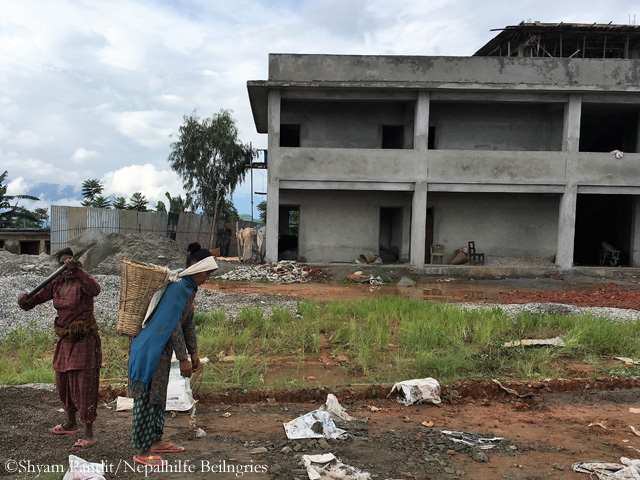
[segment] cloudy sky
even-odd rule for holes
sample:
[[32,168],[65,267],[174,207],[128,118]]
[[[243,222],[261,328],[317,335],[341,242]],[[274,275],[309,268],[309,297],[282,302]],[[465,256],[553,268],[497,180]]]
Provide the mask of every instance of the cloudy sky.
[[[640,0],[533,1],[427,0],[0,0],[0,174],[7,169],[10,194],[33,194],[42,200],[36,203],[22,202],[27,207],[80,204],[80,186],[85,179],[98,178],[105,187],[104,195],[129,197],[134,191],[142,191],[152,209],[168,190],[173,196],[182,193],[181,181],[167,163],[172,140],[185,115],[195,110],[201,116],[210,116],[223,108],[232,110],[243,142],[265,149],[267,136],[255,133],[246,87],[247,80],[266,80],[268,53],[432,55],[469,56],[498,33],[491,30],[525,21],[629,24],[640,21]],[[232,200],[240,213],[250,213],[250,188],[247,180],[235,193]],[[265,191],[264,171],[254,172],[254,191]]]

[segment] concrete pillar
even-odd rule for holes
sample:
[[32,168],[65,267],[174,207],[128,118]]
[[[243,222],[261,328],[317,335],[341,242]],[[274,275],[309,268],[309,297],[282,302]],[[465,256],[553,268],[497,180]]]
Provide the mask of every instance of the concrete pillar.
[[579,145],[582,96],[577,94],[573,94],[569,96],[569,102],[565,104],[563,124],[563,146],[562,151],[570,153],[574,153],[578,152]]
[[400,261],[405,263],[410,261],[411,230],[411,207],[407,205],[403,206],[402,227],[402,245],[400,255]]
[[268,157],[267,180],[267,212],[265,261],[268,263],[275,263],[278,259],[278,240],[279,218],[279,184],[278,171],[280,136],[281,94],[279,90],[270,90],[268,96]]
[[424,266],[425,252],[426,230],[427,194],[427,182],[416,182],[412,203],[411,224],[411,247],[410,262],[413,268],[420,268]]
[[420,151],[426,151],[428,147],[429,119],[430,99],[430,93],[426,91],[420,91],[418,95],[416,106],[414,126],[414,149]]
[[567,152],[566,179],[565,191],[560,200],[559,213],[556,263],[562,270],[570,270],[573,265],[577,195],[577,186],[574,182],[572,165],[577,156],[579,148],[582,96],[578,94],[570,94],[569,101],[565,106],[563,125],[563,151]]
[[640,267],[640,196],[634,196],[633,202],[632,221],[632,226],[630,256],[630,267]]
[[558,239],[556,263],[562,270],[570,270],[573,265],[575,230],[577,195],[577,185],[568,185],[565,189],[560,201],[558,229]]

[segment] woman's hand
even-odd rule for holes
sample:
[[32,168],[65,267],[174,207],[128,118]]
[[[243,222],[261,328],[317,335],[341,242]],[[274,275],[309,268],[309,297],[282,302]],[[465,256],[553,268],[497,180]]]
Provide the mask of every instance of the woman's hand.
[[23,309],[26,305],[27,301],[27,294],[25,293],[23,293],[19,295],[18,298],[17,303],[18,301],[18,306]]
[[80,266],[80,262],[72,257],[68,257],[64,262],[65,267],[66,266],[68,271],[74,272]]
[[191,356],[192,368],[193,371],[195,371],[199,369],[200,367],[200,361],[199,357],[197,353],[193,353]]
[[188,359],[184,359],[186,360],[182,360],[179,362],[180,368],[180,372],[182,376],[187,378],[191,377],[192,373],[192,365],[190,360]]

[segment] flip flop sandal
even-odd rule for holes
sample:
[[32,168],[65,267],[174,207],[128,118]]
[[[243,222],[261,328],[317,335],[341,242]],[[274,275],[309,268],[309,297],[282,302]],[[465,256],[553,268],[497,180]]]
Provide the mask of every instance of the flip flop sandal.
[[75,434],[79,433],[80,429],[74,430],[65,430],[62,424],[58,424],[50,430],[51,433],[57,435],[66,435]]
[[185,447],[179,446],[175,446],[174,442],[165,444],[162,448],[156,449],[151,449],[152,454],[153,453],[180,453],[186,451]]
[[[155,467],[163,467],[167,465],[168,461],[163,459],[158,455],[151,455],[143,457],[134,456],[133,459],[136,462],[145,465]],[[154,460],[161,462],[159,463],[149,463]]]
[[69,451],[71,452],[75,452],[86,449],[96,444],[97,443],[97,439],[90,441],[83,439],[78,439],[75,444],[71,447]]

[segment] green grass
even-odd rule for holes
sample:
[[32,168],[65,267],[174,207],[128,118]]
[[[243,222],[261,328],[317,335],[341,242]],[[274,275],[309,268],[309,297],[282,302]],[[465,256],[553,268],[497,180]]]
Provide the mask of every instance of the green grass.
[[[260,307],[246,307],[232,321],[224,310],[196,313],[200,355],[209,357],[212,361],[204,370],[202,382],[214,389],[230,386],[245,388],[291,388],[302,384],[294,376],[278,379],[271,385],[263,383],[271,363],[283,357],[298,365],[296,373],[303,371],[305,359],[317,360],[324,341],[333,355],[344,354],[351,360],[342,367],[355,383],[389,383],[404,379],[432,376],[442,383],[472,378],[495,378],[503,380],[529,380],[580,375],[570,366],[577,363],[588,366],[584,375],[639,375],[640,370],[610,359],[613,355],[640,359],[640,321],[622,323],[592,316],[541,315],[524,312],[514,319],[507,316],[499,308],[465,311],[454,305],[388,296],[380,298],[333,302],[300,301],[295,312],[276,307],[268,316]],[[0,383],[7,384],[54,381],[51,367],[54,339],[48,328],[31,325],[10,333],[0,346]],[[128,339],[117,335],[112,329],[101,330],[104,357],[102,377],[113,378],[126,377]],[[503,347],[505,342],[529,338],[547,338],[561,335],[566,347]],[[216,362],[218,354],[234,357],[232,362]]]

